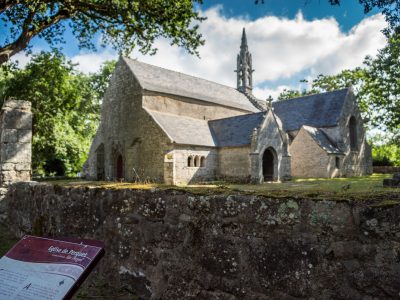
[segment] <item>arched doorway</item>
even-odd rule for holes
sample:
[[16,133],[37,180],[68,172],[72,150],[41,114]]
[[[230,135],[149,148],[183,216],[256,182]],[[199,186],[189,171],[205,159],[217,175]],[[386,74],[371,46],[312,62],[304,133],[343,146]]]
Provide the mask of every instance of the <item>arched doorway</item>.
[[122,155],[118,155],[117,157],[116,172],[116,179],[118,180],[122,180],[123,178],[123,160]]
[[264,151],[263,158],[263,175],[264,181],[273,181],[275,176],[274,172],[275,158],[275,150],[274,152],[273,148],[268,148]]

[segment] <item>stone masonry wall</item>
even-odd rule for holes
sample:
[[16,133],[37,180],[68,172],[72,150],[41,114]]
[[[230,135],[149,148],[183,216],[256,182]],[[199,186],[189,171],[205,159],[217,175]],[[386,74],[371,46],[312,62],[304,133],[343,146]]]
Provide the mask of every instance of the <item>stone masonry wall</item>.
[[252,150],[251,157],[251,178],[254,183],[260,183],[264,181],[263,174],[263,156],[267,148],[272,148],[276,154],[276,158],[274,160],[274,175],[273,173],[274,180],[279,181],[289,180],[291,177],[291,160],[288,151],[288,144],[285,133],[281,129],[282,125],[279,119],[270,111],[269,111],[260,127],[257,130],[257,141]]
[[243,147],[231,147],[221,148],[219,151],[219,157],[218,178],[233,181],[241,180],[242,181],[250,181],[250,153],[251,151],[250,146],[245,146]]
[[[290,146],[290,152],[292,159],[292,174],[294,177],[323,178],[331,178],[339,176],[341,175],[340,169],[335,168],[335,155],[328,155],[313,139],[304,128],[302,128]],[[341,165],[343,160],[343,155],[338,155]]]
[[[341,118],[339,120],[338,132],[335,133],[343,138],[343,144],[339,146],[346,155],[345,155],[342,168],[343,168],[343,176],[361,176],[373,173],[372,172],[372,160],[371,149],[366,140],[366,133],[364,127],[364,125],[359,108],[358,109],[357,101],[353,93],[349,93],[344,105]],[[350,150],[350,142],[349,121],[351,116],[355,116],[357,123],[357,151]],[[325,128],[324,131],[331,135],[335,129],[331,129]]]
[[[71,236],[104,240],[107,253],[85,286],[101,282],[104,290],[125,291],[128,295],[125,299],[337,299],[398,299],[400,291],[400,206],[368,201],[352,202],[343,201],[337,202],[295,198],[269,198],[265,196],[221,194],[197,195],[177,190],[133,190],[78,187],[62,187],[41,183],[15,183],[0,205],[11,230],[21,236],[26,233],[47,236]],[[400,195],[395,193],[391,200],[400,201]]]
[[0,112],[0,185],[3,186],[18,181],[29,181],[31,177],[31,150],[32,128],[32,122],[31,103],[27,101],[9,100],[4,103]]
[[120,59],[106,92],[102,106],[101,122],[91,147],[87,164],[87,177],[93,180],[97,179],[97,166],[98,162],[96,152],[98,148],[104,144],[104,167],[106,180],[116,180],[117,159],[120,154],[123,160],[123,179],[127,181],[137,180],[142,181],[146,180],[153,181],[162,182],[164,178],[164,155],[172,148],[169,144],[170,140],[155,122],[145,109],[142,108],[143,93],[142,89],[129,68],[124,61]]
[[167,113],[200,119],[209,120],[218,119],[241,115],[251,112],[238,109],[221,106],[203,101],[196,100],[174,95],[165,95],[147,92],[146,93],[143,102],[143,107],[147,109]]
[[[198,182],[205,181],[215,180],[215,176],[218,163],[218,154],[217,149],[208,147],[190,146],[181,146],[175,145],[174,150],[169,153],[173,155],[173,182],[170,184],[190,184]],[[204,166],[194,166],[194,162],[192,166],[188,166],[188,158],[190,155],[194,161],[196,156],[200,158],[200,157],[204,157]]]

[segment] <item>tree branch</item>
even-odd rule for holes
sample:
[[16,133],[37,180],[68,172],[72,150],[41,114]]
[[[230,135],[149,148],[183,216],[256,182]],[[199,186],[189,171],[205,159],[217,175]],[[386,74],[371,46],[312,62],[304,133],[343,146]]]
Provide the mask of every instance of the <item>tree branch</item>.
[[67,10],[60,9],[57,13],[45,21],[38,24],[33,28],[35,29],[30,28],[30,24],[31,24],[35,16],[35,10],[30,10],[28,15],[24,22],[20,36],[13,42],[6,45],[0,48],[0,64],[5,62],[13,55],[26,48],[32,38],[36,36],[40,33],[48,28],[64,19],[69,18],[70,16]]
[[4,12],[6,10],[17,4],[15,3],[11,3],[11,1],[9,0],[4,0],[0,1],[0,14]]

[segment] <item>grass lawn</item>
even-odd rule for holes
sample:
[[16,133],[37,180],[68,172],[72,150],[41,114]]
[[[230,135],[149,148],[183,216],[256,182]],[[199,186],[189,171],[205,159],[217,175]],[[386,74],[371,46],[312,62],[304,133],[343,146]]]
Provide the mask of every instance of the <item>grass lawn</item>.
[[391,174],[374,174],[369,176],[360,177],[327,179],[315,178],[310,179],[298,178],[286,182],[280,183],[275,182],[259,184],[232,184],[225,182],[215,182],[192,185],[170,186],[159,184],[149,184],[120,182],[105,182],[87,181],[67,180],[50,182],[61,186],[84,187],[98,187],[114,189],[169,189],[182,190],[198,194],[225,193],[238,193],[255,194],[276,197],[308,197],[324,199],[354,199],[367,200],[372,197],[400,201],[400,189],[382,187],[383,178],[392,178]]

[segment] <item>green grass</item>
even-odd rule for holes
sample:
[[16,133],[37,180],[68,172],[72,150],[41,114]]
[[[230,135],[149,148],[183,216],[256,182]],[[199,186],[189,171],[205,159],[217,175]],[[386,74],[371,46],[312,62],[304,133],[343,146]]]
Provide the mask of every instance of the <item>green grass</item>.
[[383,187],[383,179],[387,178],[391,178],[391,174],[374,174],[369,176],[345,178],[324,179],[320,178],[313,178],[309,179],[299,178],[283,183],[266,183],[259,185],[229,185],[230,188],[237,189],[243,191],[257,193],[271,193],[277,195],[284,195],[286,194],[302,196],[330,196],[339,197],[375,195],[396,193],[400,192],[399,190]]
[[360,177],[327,179],[315,178],[308,179],[302,178],[298,178],[282,183],[244,184],[232,184],[225,182],[218,182],[192,185],[170,186],[162,184],[155,184],[131,183],[84,181],[68,180],[49,182],[51,183],[63,186],[80,187],[99,187],[113,189],[172,189],[190,192],[196,194],[228,194],[237,193],[254,194],[275,197],[306,197],[320,199],[326,199],[367,200],[371,198],[381,198],[386,201],[395,201],[400,200],[400,190],[396,189],[383,187],[382,183],[384,178],[391,178],[391,174],[374,174],[369,176]]

